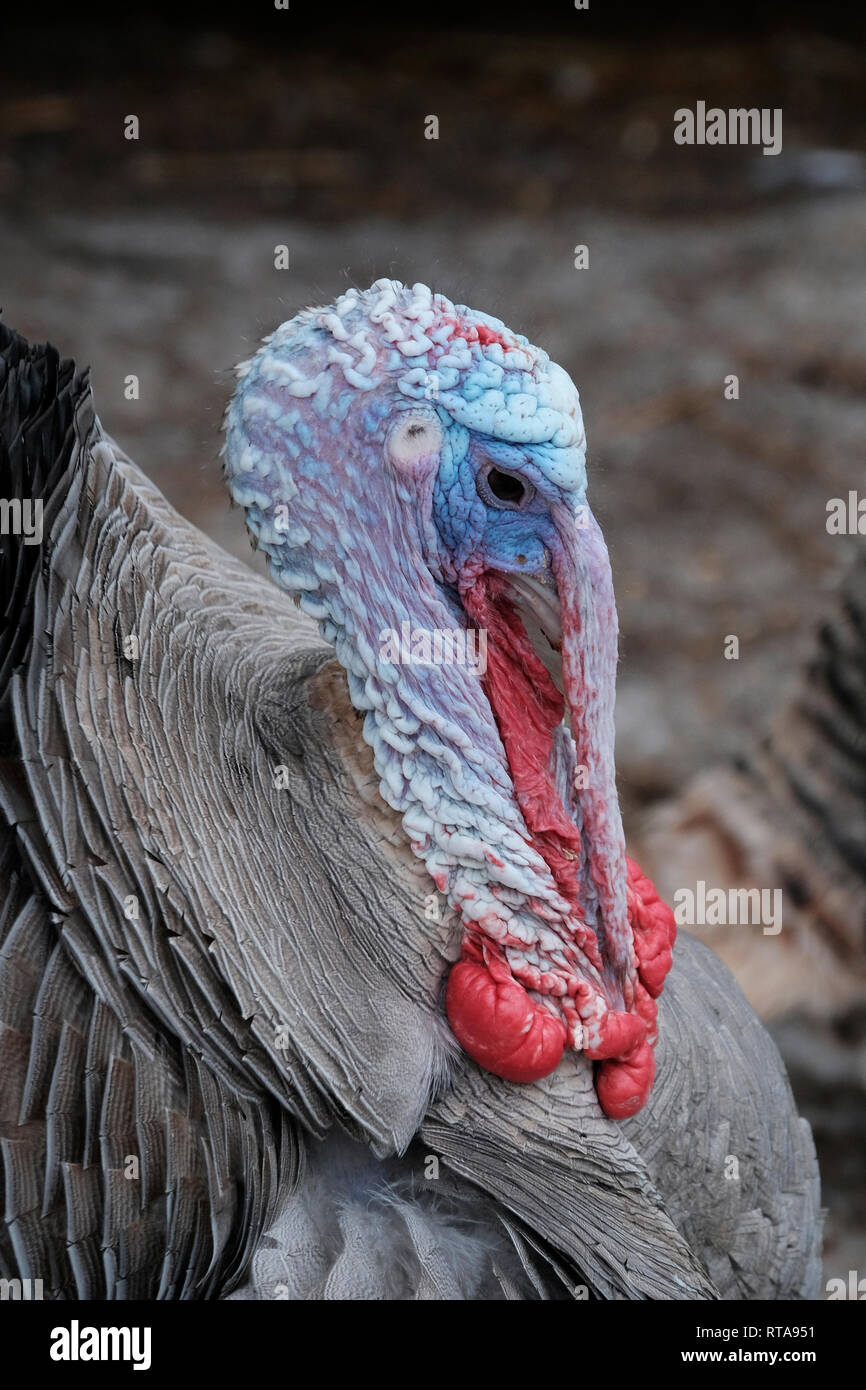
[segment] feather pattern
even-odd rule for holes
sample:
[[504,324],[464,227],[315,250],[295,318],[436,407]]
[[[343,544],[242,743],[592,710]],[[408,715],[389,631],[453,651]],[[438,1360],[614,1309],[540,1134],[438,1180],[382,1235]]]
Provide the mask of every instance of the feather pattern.
[[[255,1297],[583,1297],[814,1297],[817,1276],[818,1186],[810,1135],[795,1113],[778,1057],[722,966],[694,943],[683,941],[663,1004],[658,1081],[643,1113],[620,1126],[600,1113],[588,1058],[573,1054],[553,1076],[529,1088],[503,1081],[455,1051],[442,1014],[442,982],[460,944],[455,913],[424,914],[432,884],[385,801],[334,653],[292,604],[181,519],[99,427],[85,375],[0,328],[0,466],[6,493],[45,500],[45,540],[40,548],[3,536],[4,607],[11,621],[0,647],[0,880],[9,886],[0,910],[0,1277],[42,1278],[54,1298],[211,1298],[240,1289]],[[726,1185],[721,1152],[739,1154],[748,1180]]]

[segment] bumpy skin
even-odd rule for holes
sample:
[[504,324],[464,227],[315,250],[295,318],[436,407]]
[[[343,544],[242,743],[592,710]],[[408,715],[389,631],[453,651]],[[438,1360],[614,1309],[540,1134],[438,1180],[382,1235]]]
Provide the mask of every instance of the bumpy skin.
[[[244,1278],[257,1297],[584,1297],[638,1299],[817,1297],[820,1278],[819,1182],[808,1125],[798,1120],[776,1049],[718,958],[684,935],[661,1006],[657,1080],[642,1112],[619,1125],[600,1113],[589,1059],[569,1050],[554,1074],[528,1087],[503,1080],[451,1049],[441,1016],[442,985],[460,935],[456,913],[431,918],[421,909],[430,878],[385,802],[335,655],[286,596],[190,526],[99,428],[86,375],[45,346],[31,346],[0,326],[0,495],[45,501],[43,545],[0,536],[0,583],[9,623],[0,625],[0,1109],[0,1278],[43,1279],[46,1298],[205,1298],[225,1295]],[[328,1153],[340,1132],[356,1138],[359,1159],[343,1182]],[[439,1157],[439,1178],[424,1184],[430,1154]]]
[[[602,536],[586,504],[585,442],[578,395],[568,376],[541,351],[498,321],[415,286],[382,280],[365,293],[350,290],[329,308],[306,311],[276,331],[239,371],[239,384],[227,415],[227,466],[233,492],[279,583],[294,593],[338,652],[381,779],[381,796],[400,814],[414,849],[465,926],[463,957],[448,981],[447,1010],[454,1034],[476,1061],[507,1079],[529,1082],[552,1072],[567,1046],[600,1061],[599,1095],[607,1114],[621,1118],[641,1108],[653,1079],[657,998],[672,956],[673,918],[637,869],[626,864],[612,753],[617,627],[609,563]],[[489,665],[484,679],[467,667],[399,665],[381,655],[381,636],[406,621],[427,631],[473,625],[489,634]],[[535,578],[557,595],[562,616],[563,699],[529,642],[508,583],[521,575]],[[527,506],[502,506],[484,484],[491,466],[525,483]],[[574,737],[561,725],[566,702]]]

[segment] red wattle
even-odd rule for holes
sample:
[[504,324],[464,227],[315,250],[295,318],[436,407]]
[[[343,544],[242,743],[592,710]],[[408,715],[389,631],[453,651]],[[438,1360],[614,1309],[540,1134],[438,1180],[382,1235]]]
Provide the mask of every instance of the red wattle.
[[599,1066],[596,1081],[596,1089],[600,1105],[605,1114],[612,1119],[625,1119],[637,1113],[643,1106],[651,1089],[655,1073],[655,1059],[653,1050],[648,1042],[644,1041],[637,1045],[632,1053],[624,1059],[614,1059],[603,1061]]
[[491,967],[465,958],[453,967],[447,984],[446,1009],[451,1029],[464,1050],[483,1067],[504,1079],[523,1083],[536,1081],[552,1073],[561,1062],[566,1036],[565,1025],[546,1010],[535,1004],[504,963],[491,961]]
[[675,919],[669,906],[660,899],[651,880],[643,873],[635,861],[627,858],[629,901],[629,916],[632,926],[640,979],[650,995],[655,999],[660,994],[672,964],[672,949],[676,935]]
[[610,1010],[602,1020],[599,1028],[600,1038],[596,1047],[585,1046],[586,1055],[594,1060],[612,1058],[622,1058],[631,1054],[633,1049],[647,1039],[647,1023],[635,1013],[614,1010]]
[[[538,657],[510,597],[506,576],[484,571],[460,592],[471,622],[488,633],[488,661],[484,684],[505,750],[515,795],[534,846],[548,866],[560,893],[573,908],[573,939],[588,962],[601,974],[604,965],[595,932],[583,918],[580,886],[581,836],[553,785],[553,733],[563,717],[564,699]],[[576,1024],[589,1000],[582,995],[580,978],[568,979],[568,970],[547,971],[504,959],[501,942],[518,949],[522,942],[489,932],[500,944],[493,948],[478,939],[486,924],[481,917],[463,939],[463,958],[452,970],[445,1000],[451,1029],[464,1049],[483,1067],[506,1080],[536,1082],[557,1068],[569,1035],[565,1020],[536,1003],[524,987],[554,996],[562,1012]],[[671,965],[675,931],[673,915],[635,862],[627,859],[627,905],[637,969],[626,1010],[612,1005],[589,1028],[584,1054],[600,1063],[595,1080],[600,1104],[607,1116],[620,1120],[636,1113],[645,1102],[653,1082],[655,1067],[653,1048],[657,1038],[657,998]],[[490,851],[489,861],[501,868],[501,861]],[[567,994],[559,993],[564,978]]]

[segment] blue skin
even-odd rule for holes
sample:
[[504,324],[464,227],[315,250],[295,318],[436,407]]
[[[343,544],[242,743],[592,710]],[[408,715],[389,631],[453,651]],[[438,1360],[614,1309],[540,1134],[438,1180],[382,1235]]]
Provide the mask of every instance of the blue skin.
[[[433,490],[433,516],[444,549],[448,552],[459,572],[470,558],[481,559],[486,567],[509,573],[543,574],[549,569],[550,550],[555,541],[555,529],[551,513],[553,503],[572,504],[574,495],[555,485],[545,473],[543,454],[551,452],[549,446],[511,445],[481,434],[470,434],[468,447],[454,478],[453,471],[441,467]],[[484,480],[490,467],[520,479],[534,494],[529,498],[516,507],[494,497]]]

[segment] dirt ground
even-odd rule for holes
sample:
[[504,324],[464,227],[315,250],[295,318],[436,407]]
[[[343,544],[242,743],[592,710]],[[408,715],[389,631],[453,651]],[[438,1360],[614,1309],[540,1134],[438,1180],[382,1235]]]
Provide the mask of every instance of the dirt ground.
[[[20,60],[0,95],[0,290],[7,323],[90,364],[102,422],[181,510],[233,552],[251,559],[239,514],[228,509],[219,476],[219,426],[233,364],[300,307],[384,275],[427,283],[522,330],[569,370],[580,388],[588,434],[591,497],[611,549],[623,633],[618,708],[618,760],[627,824],[694,773],[756,737],[808,649],[812,629],[860,539],[827,535],[826,502],[866,482],[866,99],[862,46],[805,30],[759,40],[635,42],[505,33],[362,41],[337,57],[325,42],[251,39],[217,27],[175,33],[132,19],[122,41],[76,25],[47,44],[23,25],[16,41]],[[829,1218],[827,1276],[866,1269],[866,1022],[859,1017],[828,1025],[790,1018],[775,1029],[821,1151]],[[708,105],[782,107],[784,151],[675,146],[672,113],[701,99]],[[727,635],[739,636],[740,660],[724,660]],[[123,139],[127,115],[139,116],[139,140]],[[124,399],[127,375],[140,378],[139,400]],[[289,270],[274,269],[276,246],[289,247]],[[423,138],[428,115],[439,116],[439,140]],[[589,268],[574,269],[575,246],[588,247]],[[739,399],[725,399],[725,377],[738,377]]]

